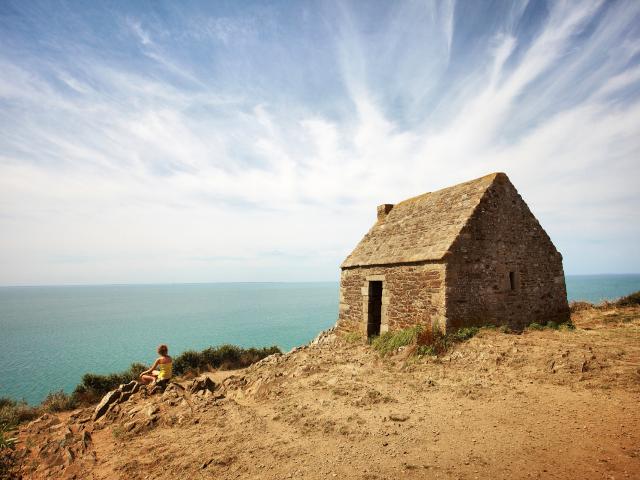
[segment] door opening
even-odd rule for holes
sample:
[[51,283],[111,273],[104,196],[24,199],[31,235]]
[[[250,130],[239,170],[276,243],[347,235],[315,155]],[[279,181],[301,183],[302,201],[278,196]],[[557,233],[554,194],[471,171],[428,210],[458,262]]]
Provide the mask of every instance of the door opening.
[[370,281],[369,284],[368,316],[367,333],[368,337],[380,335],[381,321],[382,295],[383,284],[382,286],[382,281]]

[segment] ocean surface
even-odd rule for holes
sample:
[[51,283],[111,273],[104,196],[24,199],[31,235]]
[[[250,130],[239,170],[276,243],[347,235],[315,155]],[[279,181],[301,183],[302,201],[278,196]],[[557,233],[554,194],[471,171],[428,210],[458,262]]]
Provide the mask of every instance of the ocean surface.
[[[155,348],[160,343],[168,343],[172,356],[188,349],[202,349],[208,346],[229,343],[247,347],[277,345],[284,351],[308,342],[320,331],[333,325],[337,317],[338,305],[338,284],[334,282],[320,283],[253,283],[85,286],[0,287],[0,395],[38,404],[49,392],[62,389],[70,393],[86,372],[109,373],[126,369],[133,362],[151,363],[155,358]],[[640,275],[596,275],[592,276],[566,276],[569,301],[582,299],[596,302],[605,299],[612,299],[640,290]]]

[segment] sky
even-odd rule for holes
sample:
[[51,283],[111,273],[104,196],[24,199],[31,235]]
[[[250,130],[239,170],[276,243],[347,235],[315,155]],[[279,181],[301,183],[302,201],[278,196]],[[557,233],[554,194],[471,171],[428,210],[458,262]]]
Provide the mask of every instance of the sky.
[[566,274],[640,273],[640,1],[332,1],[74,2],[0,1],[0,285],[273,281],[337,281],[340,264],[375,221],[376,207],[499,171],[505,171],[562,254]]

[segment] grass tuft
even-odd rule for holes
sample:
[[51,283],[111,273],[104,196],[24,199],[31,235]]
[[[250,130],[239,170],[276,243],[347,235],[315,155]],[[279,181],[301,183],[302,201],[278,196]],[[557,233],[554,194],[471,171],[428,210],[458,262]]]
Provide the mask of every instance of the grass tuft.
[[400,348],[416,342],[417,338],[424,330],[422,326],[415,326],[413,327],[392,332],[387,332],[371,340],[372,347],[383,355],[387,355],[396,351]]
[[421,326],[415,326],[406,329],[385,333],[371,340],[372,347],[384,356],[397,351],[402,347],[409,346],[413,346],[413,354],[419,356],[426,355],[433,356],[442,354],[451,348],[454,344],[468,340],[477,334],[481,329],[477,327],[465,327],[445,335],[441,331],[428,329]]
[[364,335],[358,332],[348,332],[342,336],[343,340],[347,343],[355,344],[356,343],[360,343],[364,341]]

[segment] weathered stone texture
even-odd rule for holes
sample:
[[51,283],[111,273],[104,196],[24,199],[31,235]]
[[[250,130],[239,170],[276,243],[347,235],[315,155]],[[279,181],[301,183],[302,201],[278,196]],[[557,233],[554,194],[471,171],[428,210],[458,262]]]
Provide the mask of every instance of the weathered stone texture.
[[373,280],[383,281],[382,314],[382,331],[401,329],[420,324],[430,328],[435,321],[444,328],[444,283],[445,269],[443,264],[426,264],[414,265],[396,265],[343,269],[341,279],[338,328],[340,332],[353,331],[366,332],[368,296],[368,281]]
[[342,265],[339,316],[336,333],[351,331],[367,332],[369,282],[382,282],[380,333],[419,324],[444,330],[483,324],[509,325],[518,329],[532,322],[566,321],[569,317],[562,261],[562,257],[505,174],[496,173],[468,182],[401,202],[397,205],[383,204],[377,210],[378,220]]
[[504,176],[497,179],[484,195],[478,207],[452,246],[450,255],[447,260],[446,291],[446,308],[449,327],[483,324],[509,325],[515,328],[521,328],[533,322],[566,321],[569,316],[561,254],[555,248],[548,236],[511,183]]

